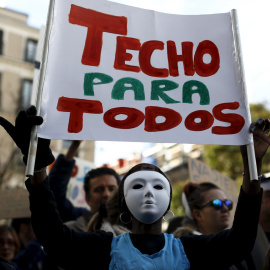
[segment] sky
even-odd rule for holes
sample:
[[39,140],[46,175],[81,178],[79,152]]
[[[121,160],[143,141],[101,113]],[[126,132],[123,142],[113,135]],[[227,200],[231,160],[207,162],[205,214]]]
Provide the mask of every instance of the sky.
[[[269,12],[270,4],[269,0],[180,0],[115,0],[115,2],[126,4],[148,9],[153,9],[162,12],[168,13],[192,15],[197,14],[208,14],[229,12],[232,9],[237,9],[243,57],[246,82],[247,90],[250,103],[266,102],[270,104],[269,90],[270,84],[270,75],[269,71],[270,55],[270,33],[269,35],[270,19]],[[15,10],[29,15],[28,24],[35,27],[39,28],[46,23],[49,0],[0,0],[0,6]],[[146,148],[150,144],[134,143],[123,143],[97,142],[96,146],[96,150],[95,162],[97,166],[118,158],[122,158],[128,153],[141,151]]]

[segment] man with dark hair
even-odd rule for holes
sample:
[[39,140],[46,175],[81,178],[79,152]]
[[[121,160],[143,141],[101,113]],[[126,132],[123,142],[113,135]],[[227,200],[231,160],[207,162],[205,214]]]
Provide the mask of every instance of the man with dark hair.
[[117,186],[119,185],[120,181],[119,175],[113,169],[105,167],[101,167],[99,168],[90,170],[86,175],[84,181],[84,189],[86,196],[90,195],[91,183],[91,179],[105,175],[109,175],[114,176],[117,182]]
[[81,141],[73,141],[66,155],[59,155],[49,174],[50,186],[53,192],[57,202],[57,206],[62,220],[69,227],[79,232],[86,231],[87,225],[93,214],[94,214],[98,211],[101,204],[105,204],[111,192],[118,187],[120,180],[119,176],[113,169],[104,167],[91,170],[85,175],[84,183],[85,199],[90,208],[90,212],[87,208],[80,207],[76,207],[67,199],[66,194],[68,185],[75,162],[74,157],[77,151]]
[[84,183],[85,197],[87,204],[91,207],[91,212],[87,211],[80,217],[79,217],[74,221],[67,222],[66,225],[76,231],[86,231],[87,225],[91,219],[92,215],[99,211],[100,205],[105,204],[111,193],[114,190],[118,187],[119,182],[119,178],[117,174],[113,169],[103,167],[101,168],[94,169],[88,172],[85,178]]

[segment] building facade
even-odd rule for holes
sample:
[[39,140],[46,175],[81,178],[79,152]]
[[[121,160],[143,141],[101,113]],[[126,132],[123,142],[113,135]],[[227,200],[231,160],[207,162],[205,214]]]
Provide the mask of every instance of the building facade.
[[185,181],[189,179],[188,162],[189,158],[203,160],[203,146],[195,144],[188,144],[166,143],[156,143],[141,153],[134,153],[122,159],[117,160],[109,164],[104,165],[115,169],[120,175],[123,175],[130,169],[135,165],[139,163],[150,163],[158,166],[161,170],[167,174],[172,184],[174,184],[180,181]]
[[[29,107],[33,78],[35,54],[39,35],[39,29],[34,28],[27,25],[27,15],[3,8],[0,8],[0,111],[1,115],[12,123],[14,123],[16,115],[20,109]],[[0,142],[1,153],[0,158],[0,175],[1,186],[10,183],[13,185],[18,181],[20,181],[24,179],[23,173],[24,167],[20,160],[21,156],[13,142],[1,127],[0,132],[1,141]]]
[[[0,8],[0,115],[14,124],[17,113],[22,109],[28,108],[30,104],[35,66],[35,58],[39,35],[40,30],[36,28],[32,27],[27,24],[28,15],[26,14],[3,8]],[[25,168],[22,162],[22,157],[20,153],[12,140],[6,133],[4,129],[0,127],[0,146],[1,150],[0,159],[0,188],[10,187],[23,185]],[[85,142],[81,144],[78,157],[94,162],[94,142]],[[70,145],[69,141],[59,141],[51,141],[52,149],[56,152],[65,152]]]

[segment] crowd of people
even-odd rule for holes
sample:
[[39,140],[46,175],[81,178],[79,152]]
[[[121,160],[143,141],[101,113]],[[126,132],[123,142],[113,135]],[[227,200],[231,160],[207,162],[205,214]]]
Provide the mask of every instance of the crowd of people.
[[[185,217],[177,217],[171,222],[175,226],[169,226],[165,233],[162,229],[162,222],[169,210],[173,191],[168,176],[155,165],[144,163],[138,164],[129,170],[121,180],[117,172],[109,168],[99,168],[91,170],[86,174],[84,182],[85,199],[90,209],[74,206],[65,196],[75,161],[74,157],[80,145],[80,141],[73,141],[66,155],[59,155],[48,176],[46,168],[54,160],[49,145],[49,140],[39,139],[34,176],[26,180],[26,186],[29,191],[31,218],[14,219],[10,225],[0,226],[0,269],[93,269],[254,269],[270,270],[269,261],[270,255],[268,250],[270,230],[270,179],[261,175],[262,160],[270,144],[269,130],[270,124],[269,120],[259,119],[256,123],[252,123],[250,130],[253,134],[258,176],[258,179],[250,179],[247,151],[245,146],[240,146],[243,162],[243,181],[240,191],[237,207],[233,203],[221,189],[212,183],[206,181],[200,184],[188,183],[184,186],[182,198],[186,213]],[[6,129],[22,152],[26,162],[30,134],[32,126],[42,124],[41,116],[36,116],[36,108],[32,107],[19,113],[14,127],[2,117],[0,124]],[[236,207],[233,225],[229,223],[232,207]]]

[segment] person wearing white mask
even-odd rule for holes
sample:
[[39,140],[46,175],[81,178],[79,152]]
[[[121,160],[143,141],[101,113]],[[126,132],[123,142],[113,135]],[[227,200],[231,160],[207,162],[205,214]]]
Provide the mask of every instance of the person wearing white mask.
[[[177,239],[170,234],[162,234],[162,219],[170,207],[172,188],[166,175],[156,166],[149,164],[138,164],[128,171],[121,182],[119,188],[119,203],[122,221],[126,223],[131,222],[131,232],[114,237],[112,233],[103,231],[89,232],[76,232],[64,225],[59,216],[54,196],[49,186],[45,167],[52,162],[52,158],[48,140],[42,139],[40,149],[38,146],[36,165],[34,176],[26,180],[26,186],[30,194],[30,206],[32,223],[36,236],[46,252],[56,260],[59,266],[65,269],[121,269],[125,270],[138,269],[158,269],[162,270],[173,269],[226,269],[236,261],[240,260],[250,253],[255,241],[259,216],[262,192],[260,188],[260,180],[250,179],[246,146],[241,147],[244,169],[243,183],[240,193],[233,225],[231,229],[210,235],[187,235]],[[35,116],[36,111],[32,108],[25,111],[20,112],[16,120],[15,128],[5,120],[0,119],[0,123],[7,131],[21,150],[26,161],[30,134],[33,125],[39,125],[43,122],[41,117]],[[270,137],[268,136],[270,121],[262,119],[252,124],[250,130],[253,134],[258,175],[261,174],[262,160],[270,144]]]

